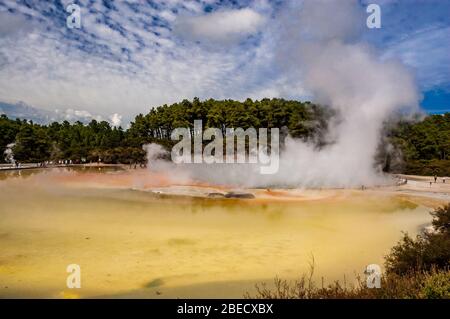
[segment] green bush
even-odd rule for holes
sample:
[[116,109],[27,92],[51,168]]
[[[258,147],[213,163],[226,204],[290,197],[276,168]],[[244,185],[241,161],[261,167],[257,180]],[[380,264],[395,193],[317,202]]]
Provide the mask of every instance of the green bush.
[[405,234],[402,240],[397,245],[392,248],[390,254],[385,259],[386,272],[391,273],[402,274],[413,271],[429,270],[434,267],[438,269],[446,269],[450,267],[450,204],[445,206],[436,210],[432,213],[433,219],[433,227],[435,231],[432,233],[426,233],[418,236],[414,239]]
[[450,274],[447,272],[438,272],[434,273],[428,274],[424,282],[424,285],[422,290],[422,294],[424,298],[429,299],[450,299]]
[[273,288],[269,288],[266,283],[256,284],[256,294],[252,295],[248,292],[243,296],[247,298],[272,299],[439,299],[450,299],[450,271],[433,269],[429,271],[421,271],[411,272],[401,275],[393,273],[386,274],[381,277],[380,288],[368,288],[365,281],[362,277],[357,277],[355,285],[344,282],[336,281],[326,286],[318,287],[316,283],[312,280],[312,272],[308,276],[304,275],[298,280],[292,281],[283,280],[276,277]]
[[276,278],[274,282],[274,288],[268,288],[264,282],[256,286],[256,293],[255,297],[247,293],[243,296],[249,298],[276,299],[315,299],[320,298],[333,299],[337,298],[380,299],[415,299],[419,298],[434,299],[450,299],[450,204],[432,211],[434,233],[420,235],[414,240],[406,234],[398,244],[393,247],[389,255],[385,259],[386,272],[381,278],[381,287],[377,289],[371,289],[367,287],[365,281],[357,277],[357,285],[347,285],[345,279],[343,284],[338,281],[319,288],[313,280],[314,266],[313,262],[308,276],[304,275],[295,281],[287,281]]

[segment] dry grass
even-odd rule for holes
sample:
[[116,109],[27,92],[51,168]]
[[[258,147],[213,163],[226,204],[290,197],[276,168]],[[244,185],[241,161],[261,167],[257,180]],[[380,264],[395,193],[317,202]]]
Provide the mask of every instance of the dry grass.
[[385,257],[385,265],[388,272],[381,276],[381,288],[368,288],[365,281],[360,276],[356,276],[356,285],[347,285],[345,276],[343,284],[337,281],[324,287],[323,281],[319,289],[313,280],[314,268],[314,258],[312,257],[308,274],[293,282],[274,278],[275,289],[269,289],[265,283],[257,284],[255,297],[247,293],[243,297],[250,298],[279,299],[346,299],[350,298],[367,299],[421,299],[425,298],[442,299],[450,299],[450,204],[432,211],[434,232],[430,234],[418,235],[416,239],[410,238],[406,233],[400,242],[392,248],[390,254]]
[[345,277],[343,282],[337,281],[324,287],[323,278],[319,288],[312,278],[314,273],[314,265],[312,265],[308,274],[304,275],[299,279],[294,281],[289,281],[278,278],[274,279],[275,288],[272,289],[268,288],[266,283],[256,284],[256,295],[251,295],[247,292],[244,296],[245,298],[268,299],[426,299],[430,298],[435,299],[450,299],[450,270],[439,270],[433,269],[429,271],[413,272],[404,275],[388,274],[381,277],[381,288],[368,288],[365,279],[360,276],[356,277],[356,285],[347,283]]

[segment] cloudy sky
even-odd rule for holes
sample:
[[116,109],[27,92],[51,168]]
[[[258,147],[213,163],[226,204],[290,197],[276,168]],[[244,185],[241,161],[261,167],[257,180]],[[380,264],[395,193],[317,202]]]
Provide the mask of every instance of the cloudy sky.
[[[52,111],[56,109],[72,116],[99,116],[116,124],[129,122],[138,113],[147,112],[151,107],[197,96],[201,98],[234,99],[277,97],[314,100],[314,96],[305,90],[300,79],[294,78],[288,71],[299,66],[281,67],[277,54],[290,39],[277,37],[292,15],[285,15],[286,10],[301,10],[301,0],[293,6],[288,1],[268,0],[164,0],[156,1],[134,0],[113,1],[87,0],[36,1],[32,0],[0,0],[0,102],[13,103],[22,102],[43,109]],[[361,22],[355,26],[361,40],[374,47],[381,59],[399,59],[409,67],[414,74],[423,99],[420,105],[429,112],[450,111],[450,0],[354,0],[355,4],[362,13]],[[370,2],[381,6],[382,24],[380,29],[367,29],[365,8]],[[69,29],[65,21],[70,14],[65,10],[71,2],[81,7],[81,29]]]

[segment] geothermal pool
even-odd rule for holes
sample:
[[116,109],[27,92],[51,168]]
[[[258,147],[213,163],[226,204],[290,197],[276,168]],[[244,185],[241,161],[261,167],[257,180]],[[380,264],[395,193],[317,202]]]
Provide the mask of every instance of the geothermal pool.
[[[185,298],[196,297],[242,297],[245,292],[254,293],[254,283],[265,282],[271,284],[275,275],[287,279],[294,279],[306,271],[313,255],[315,262],[315,279],[328,281],[347,278],[347,282],[363,271],[366,265],[374,263],[382,265],[383,257],[402,236],[401,230],[414,235],[430,222],[429,208],[407,198],[392,194],[355,191],[342,191],[326,192],[326,196],[305,196],[288,200],[260,198],[246,200],[195,198],[187,196],[163,196],[148,192],[148,188],[164,184],[160,179],[130,171],[100,170],[60,170],[24,171],[20,174],[0,172],[0,297],[86,298],[91,297]],[[81,289],[66,288],[66,266],[77,263],[81,268]]]

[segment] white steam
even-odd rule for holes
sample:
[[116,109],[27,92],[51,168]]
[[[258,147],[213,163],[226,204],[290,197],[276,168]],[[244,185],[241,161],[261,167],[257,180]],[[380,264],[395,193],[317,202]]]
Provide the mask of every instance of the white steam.
[[156,172],[164,172],[167,179],[174,184],[179,183],[188,183],[191,179],[191,175],[188,169],[182,168],[164,159],[165,156],[167,156],[167,152],[161,145],[152,143],[143,146],[143,148],[146,152],[146,157],[149,169]]
[[338,111],[341,121],[331,123],[328,139],[334,143],[318,152],[310,145],[291,140],[287,143],[287,150],[283,155],[278,183],[285,178],[291,183],[309,186],[349,186],[366,185],[380,182],[380,175],[374,166],[374,159],[381,132],[382,122],[395,112],[407,107],[416,108],[418,99],[414,78],[404,66],[395,61],[381,61],[373,50],[365,44],[356,42],[360,28],[365,27],[365,17],[360,13],[364,12],[356,0],[338,1],[303,1],[303,8],[296,15],[297,10],[291,9],[287,11],[281,21],[288,21],[280,41],[290,40],[278,56],[278,61],[287,67],[298,66],[298,72],[293,71],[292,75],[301,77],[303,86],[312,93],[316,102],[328,105]]
[[382,61],[373,49],[364,43],[358,42],[358,36],[365,23],[364,8],[355,0],[336,1],[316,0],[305,0],[301,6],[291,5],[278,15],[277,20],[279,24],[272,36],[275,40],[275,63],[292,82],[300,81],[302,86],[312,94],[314,102],[330,106],[339,113],[339,121],[335,120],[330,123],[327,140],[331,143],[319,150],[313,145],[291,138],[287,138],[285,150],[281,154],[279,173],[273,175],[265,176],[258,174],[258,170],[248,165],[206,165],[192,164],[182,169],[189,172],[191,178],[216,183],[232,184],[246,187],[271,185],[303,187],[353,187],[363,185],[371,185],[383,182],[383,176],[375,166],[374,158],[381,135],[382,122],[394,113],[407,108],[417,108],[418,98],[414,78],[406,68],[397,61]]
[[12,149],[15,145],[15,143],[11,143],[9,144],[8,144],[4,152],[5,157],[5,161],[12,164],[13,165],[15,165],[15,161],[13,151]]

